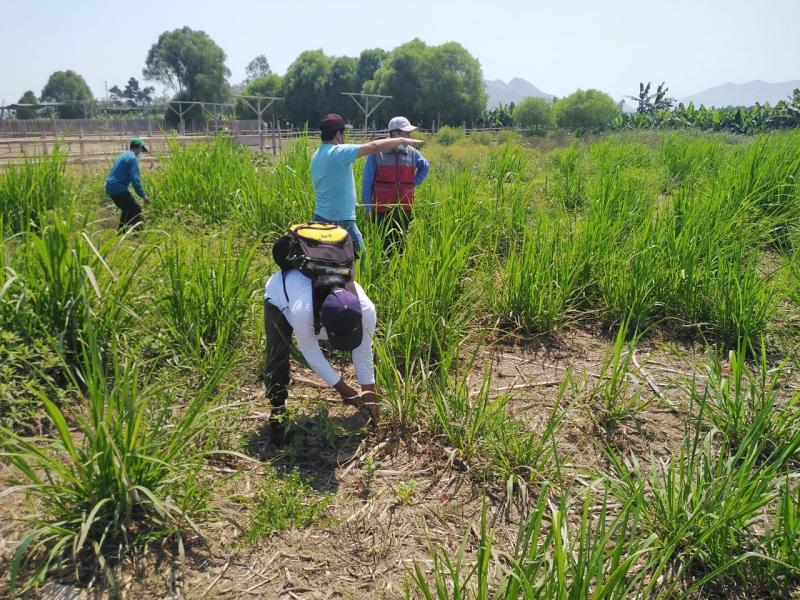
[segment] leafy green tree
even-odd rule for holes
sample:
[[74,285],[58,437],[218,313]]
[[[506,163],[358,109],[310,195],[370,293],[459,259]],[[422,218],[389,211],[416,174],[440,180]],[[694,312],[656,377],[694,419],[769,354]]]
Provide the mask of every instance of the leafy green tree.
[[151,86],[141,88],[139,82],[135,77],[131,77],[122,91],[117,85],[108,89],[112,100],[121,103],[123,102],[132,107],[149,105],[152,101],[155,88]]
[[324,114],[330,112],[327,108],[328,99],[327,94],[332,61],[320,50],[302,52],[288,69],[283,81],[283,89],[284,105],[287,117],[290,121],[298,125],[309,124],[313,129]]
[[351,57],[335,57],[331,65],[326,87],[327,104],[324,112],[331,112],[339,114],[347,121],[354,122],[362,114],[351,98],[342,94],[342,92],[356,92],[360,91],[357,81],[357,73],[358,59]]
[[41,102],[63,102],[67,104],[56,108],[55,112],[59,117],[64,119],[83,118],[91,115],[93,111],[93,95],[88,85],[82,76],[71,70],[54,72],[49,78],[41,94]]
[[515,104],[513,101],[506,105],[501,102],[495,108],[485,110],[482,116],[481,120],[484,126],[489,127],[510,127],[513,123],[513,112],[515,108]]
[[364,86],[364,92],[393,96],[375,115],[376,119],[382,121],[393,115],[403,115],[415,122],[421,119],[420,101],[422,94],[421,67],[427,57],[428,46],[419,39],[415,39],[410,42],[399,46],[390,52],[379,69],[375,72],[372,80],[366,82]]
[[596,89],[580,90],[556,102],[553,108],[556,122],[559,127],[573,129],[602,129],[608,126],[619,113],[616,103],[610,96]]
[[230,71],[225,65],[226,54],[204,31],[195,31],[187,27],[161,33],[157,42],[149,50],[143,72],[146,79],[158,81],[170,86],[184,99],[208,102],[224,102],[229,97],[229,87],[227,81]]
[[543,98],[537,97],[526,97],[516,104],[513,110],[512,116],[514,124],[520,127],[530,129],[539,129],[553,126],[553,113],[552,108],[549,102]]
[[366,82],[372,80],[376,71],[381,67],[388,54],[386,51],[380,48],[375,48],[371,49],[366,49],[362,51],[359,57],[356,73],[356,89],[351,91],[363,91],[363,87]]
[[426,123],[435,119],[440,122],[459,124],[463,122],[472,123],[478,120],[486,106],[487,98],[482,70],[479,61],[475,58],[462,46],[454,41],[428,49],[426,60],[421,65],[421,80],[422,94],[419,119]]
[[[33,119],[37,117],[37,108],[21,108],[16,111],[16,119]],[[27,90],[17,102],[19,104],[30,104],[35,105],[40,104],[33,91]]]
[[272,74],[272,71],[265,55],[262,54],[255,57],[246,67],[246,76],[245,83],[249,84],[259,78]]
[[[269,74],[256,79],[249,84],[240,91],[240,95],[249,96],[281,97],[282,91],[282,78],[275,74]],[[246,104],[243,100],[237,98],[235,110],[237,118],[242,119],[255,119],[257,116],[251,107]],[[284,101],[276,101],[271,106],[264,114],[264,120],[270,120],[274,116],[279,119],[283,119]]]
[[486,105],[486,94],[480,64],[470,53],[459,44],[453,42],[429,48],[422,40],[415,39],[392,50],[374,75],[373,79],[365,83],[364,90],[371,93],[391,95],[392,99],[381,112],[380,118],[384,119],[392,114],[401,114],[416,122],[427,123],[435,119],[442,123],[461,124],[464,120],[471,123],[480,119]]
[[658,87],[654,95],[650,93],[651,85],[651,81],[646,84],[640,81],[639,96],[625,96],[637,102],[637,112],[641,114],[653,114],[659,111],[668,110],[674,105],[675,99],[667,96],[668,89],[663,81]]

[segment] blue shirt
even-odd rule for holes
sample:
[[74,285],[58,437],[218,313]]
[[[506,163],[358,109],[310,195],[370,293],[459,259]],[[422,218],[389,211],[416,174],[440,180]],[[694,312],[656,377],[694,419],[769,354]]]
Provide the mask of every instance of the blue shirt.
[[[376,174],[376,160],[374,155],[369,155],[366,160],[362,180],[362,201],[368,214],[372,214],[374,208],[372,200],[374,183]],[[428,175],[430,167],[429,163],[417,149],[410,146],[405,150],[416,153],[416,171],[414,181],[415,187],[421,184]]]
[[336,221],[355,220],[356,192],[352,165],[358,157],[360,146],[355,144],[339,144],[323,143],[314,154],[311,160],[310,167],[316,198],[315,213],[327,220]]
[[128,192],[129,185],[133,185],[134,189],[139,196],[143,198],[145,194],[141,184],[141,180],[138,162],[138,158],[133,151],[129,150],[121,154],[115,161],[113,166],[106,179],[105,186],[106,193],[110,196]]

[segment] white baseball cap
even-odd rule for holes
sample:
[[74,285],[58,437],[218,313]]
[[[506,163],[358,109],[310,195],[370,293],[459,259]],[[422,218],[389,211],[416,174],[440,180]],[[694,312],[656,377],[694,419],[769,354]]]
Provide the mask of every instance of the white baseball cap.
[[417,129],[417,127],[412,125],[411,124],[408,119],[402,116],[396,116],[389,121],[387,129],[390,131],[397,130],[401,130],[405,132],[411,132]]

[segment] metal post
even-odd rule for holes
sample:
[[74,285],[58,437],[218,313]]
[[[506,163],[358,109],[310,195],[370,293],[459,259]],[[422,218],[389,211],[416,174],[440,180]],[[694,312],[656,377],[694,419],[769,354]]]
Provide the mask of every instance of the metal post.
[[271,129],[271,140],[272,152],[273,156],[277,155],[276,141],[275,132],[275,119],[273,115],[273,119]]
[[[344,95],[350,96],[364,114],[364,135],[367,136],[368,126],[368,119],[385,100],[393,98],[392,96],[362,93],[340,92]],[[369,102],[370,98],[377,98],[377,102],[370,110]],[[364,105],[358,100],[357,96],[364,99]]]
[[[277,100],[281,100],[283,99],[278,97],[256,96],[248,96],[241,95],[235,96],[243,101],[256,113],[258,126],[259,144],[259,149],[262,154],[264,152],[263,115],[266,110]],[[250,101],[255,100],[257,105],[255,105]],[[262,106],[262,101],[267,101],[265,105]]]
[[261,106],[261,101],[260,97],[257,101],[257,118],[259,134],[259,150],[263,155],[264,149],[263,124]]

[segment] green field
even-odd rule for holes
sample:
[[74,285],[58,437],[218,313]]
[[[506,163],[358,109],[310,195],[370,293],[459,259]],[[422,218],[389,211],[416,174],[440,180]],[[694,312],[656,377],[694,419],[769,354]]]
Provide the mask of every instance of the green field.
[[303,139],[272,161],[225,140],[173,150],[142,178],[151,200],[142,232],[119,237],[113,205],[103,195],[103,173],[72,175],[59,154],[0,172],[0,450],[0,584],[41,596],[53,583],[136,597],[270,597],[338,592],[344,598],[788,598],[800,593],[800,186],[800,132],[751,137],[634,131],[577,141],[446,129],[422,148],[433,168],[417,193],[414,220],[401,252],[383,253],[382,232],[362,221],[369,251],[356,276],[377,306],[376,377],[382,404],[382,426],[374,433],[302,364],[294,361],[289,414],[297,434],[290,445],[275,449],[262,430],[269,407],[259,378],[263,361],[262,287],[274,268],[269,245],[289,224],[311,219],[314,201],[308,163],[316,141]]

